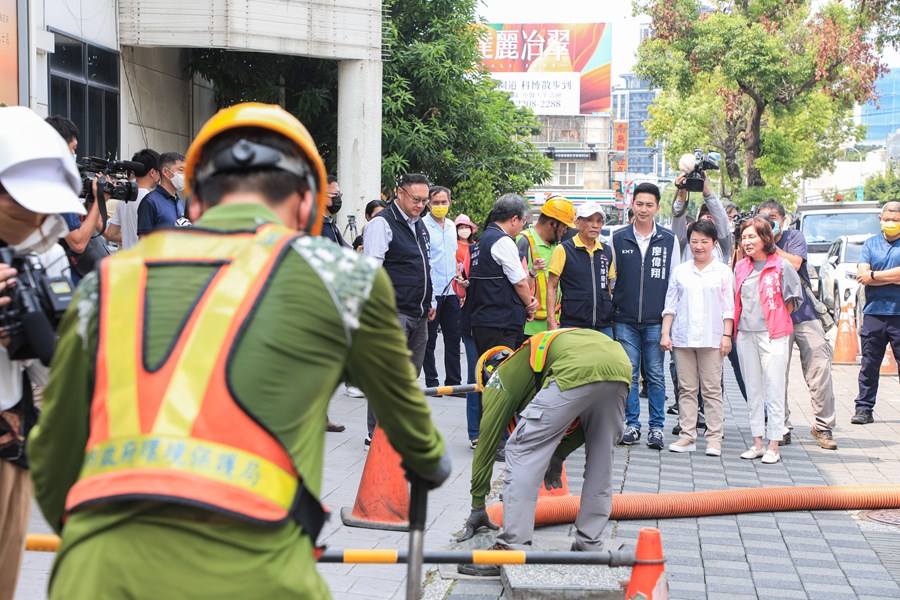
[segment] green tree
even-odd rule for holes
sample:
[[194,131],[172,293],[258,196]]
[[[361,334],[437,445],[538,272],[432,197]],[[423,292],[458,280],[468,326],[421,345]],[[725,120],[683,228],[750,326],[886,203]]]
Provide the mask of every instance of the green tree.
[[[483,68],[478,48],[476,0],[384,0],[384,9],[391,15],[385,24],[385,43],[390,53],[384,64],[382,124],[383,139],[382,184],[387,193],[394,189],[398,177],[407,172],[423,172],[436,182],[456,190],[486,190],[495,196],[505,192],[521,192],[550,178],[552,162],[534,149],[528,137],[540,131],[540,124],[530,110],[517,108]],[[203,49],[192,51],[190,69],[212,81],[219,106],[250,100],[280,103],[308,126],[330,170],[336,169],[337,93],[336,63],[332,61],[266,54]],[[456,208],[483,217],[479,201],[469,192],[455,195]]]
[[850,118],[853,105],[872,98],[877,77],[884,71],[872,44],[865,40],[871,22],[839,2],[830,2],[811,15],[809,2],[798,0],[749,0],[716,3],[714,9],[701,11],[700,0],[642,0],[635,2],[635,11],[648,13],[653,19],[654,34],[640,46],[635,71],[674,97],[669,112],[704,101],[716,115],[704,117],[708,143],[730,139],[723,151],[730,180],[740,175],[740,183],[749,187],[765,186],[767,179],[778,187],[791,186],[790,174],[800,170],[813,174],[828,166],[835,158],[840,143],[857,135]]
[[881,174],[874,176],[868,178],[865,183],[864,192],[866,200],[878,201],[880,206],[888,202],[900,199],[900,176],[899,178],[892,168],[885,174]]

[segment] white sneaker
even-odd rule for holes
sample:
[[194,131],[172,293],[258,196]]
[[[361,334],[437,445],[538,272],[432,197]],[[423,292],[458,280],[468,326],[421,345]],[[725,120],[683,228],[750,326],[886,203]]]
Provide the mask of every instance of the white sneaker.
[[708,442],[705,453],[708,456],[713,456],[717,457],[721,456],[721,448],[717,442]]
[[365,397],[363,392],[358,388],[354,386],[346,385],[346,392],[348,396],[356,398],[361,398]]
[[761,462],[764,464],[774,464],[780,461],[780,453],[770,450],[766,450],[762,458]]
[[689,439],[683,437],[668,446],[669,451],[679,453],[692,452],[696,451],[696,443]]
[[758,448],[754,446],[748,449],[748,450],[741,454],[740,458],[750,460],[762,457],[766,452],[765,448],[762,447]]

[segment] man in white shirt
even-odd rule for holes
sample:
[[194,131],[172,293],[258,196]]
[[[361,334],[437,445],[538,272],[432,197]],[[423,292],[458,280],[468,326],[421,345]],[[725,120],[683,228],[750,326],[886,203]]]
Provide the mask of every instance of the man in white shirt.
[[157,167],[159,159],[159,153],[151,149],[147,148],[133,154],[132,161],[143,164],[146,169],[146,174],[135,178],[139,189],[135,202],[119,202],[115,212],[108,222],[108,226],[104,236],[107,240],[119,244],[121,248],[127,250],[138,243],[137,224],[138,207],[145,196],[159,184],[160,177]]

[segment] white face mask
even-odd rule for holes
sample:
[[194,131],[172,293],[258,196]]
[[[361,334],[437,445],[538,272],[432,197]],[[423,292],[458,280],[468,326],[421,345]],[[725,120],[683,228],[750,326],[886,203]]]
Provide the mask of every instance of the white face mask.
[[180,173],[173,173],[173,177],[171,179],[172,185],[179,191],[184,191],[184,182],[185,184],[184,174]]
[[11,246],[18,254],[41,254],[48,251],[54,245],[63,237],[69,233],[69,229],[64,219],[58,214],[48,215],[40,227],[32,232],[26,239],[19,243]]

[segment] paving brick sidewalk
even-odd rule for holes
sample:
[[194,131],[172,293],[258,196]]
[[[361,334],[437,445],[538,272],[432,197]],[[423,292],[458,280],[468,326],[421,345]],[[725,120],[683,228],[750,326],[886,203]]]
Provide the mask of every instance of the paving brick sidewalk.
[[[900,598],[900,575],[887,571],[877,538],[900,539],[900,528],[871,524],[846,511],[783,512],[654,521],[611,522],[607,534],[633,543],[641,526],[656,526],[662,531],[671,598],[867,598]],[[795,353],[790,389],[795,443],[782,449],[783,462],[772,466],[739,459],[739,454],[752,442],[745,405],[727,367],[725,436],[722,458],[708,457],[701,452],[689,455],[653,451],[642,444],[616,451],[615,487],[620,493],[665,492],[802,485],[900,484],[900,388],[895,378],[882,377],[874,425],[850,426],[858,368],[850,366],[834,368],[835,391],[838,398],[837,452],[821,450],[809,434],[811,418],[809,399]],[[464,398],[432,398],[433,416],[447,439],[455,469],[451,481],[430,497],[426,549],[444,549],[460,529],[469,511],[470,451],[467,443]],[[331,418],[349,426],[342,434],[327,434],[326,468],[323,484],[324,500],[336,512],[353,503],[364,463],[365,401],[337,394],[330,410]],[[322,565],[320,569],[337,599],[405,598],[405,566]],[[323,540],[333,548],[405,548],[407,537],[402,533],[344,527],[337,516],[324,530]],[[434,571],[429,575],[425,597],[470,600],[503,597],[499,581],[444,580]],[[27,552],[16,600],[44,599],[52,555]],[[572,493],[580,491],[583,453],[577,453],[567,462]],[[569,527],[559,526],[538,531],[536,540],[557,538]],[[34,513],[31,531],[47,531],[46,524]],[[675,440],[670,433],[676,417],[667,416],[666,444]],[[494,470],[499,478],[502,464]]]

